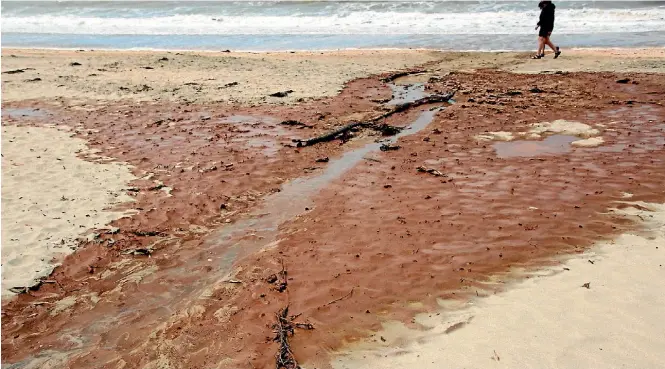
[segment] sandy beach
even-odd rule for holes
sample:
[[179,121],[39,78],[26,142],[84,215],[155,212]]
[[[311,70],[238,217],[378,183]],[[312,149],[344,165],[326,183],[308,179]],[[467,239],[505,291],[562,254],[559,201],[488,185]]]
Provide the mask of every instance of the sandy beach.
[[304,368],[488,367],[515,368],[659,368],[665,331],[662,316],[665,239],[665,106],[665,49],[566,50],[560,59],[531,60],[528,53],[473,53],[406,50],[270,53],[2,49],[2,363],[15,368],[275,368],[277,360],[295,360]]
[[90,229],[102,229],[111,221],[123,216],[122,212],[105,211],[112,205],[133,200],[123,191],[134,178],[127,164],[98,162],[105,158],[87,154],[84,139],[71,137],[74,132],[53,127],[29,127],[3,126],[2,132],[3,174],[2,188],[3,220],[2,244],[3,272],[3,295],[11,295],[10,288],[20,289],[37,284],[38,280],[48,276],[56,264],[77,247],[79,238]]

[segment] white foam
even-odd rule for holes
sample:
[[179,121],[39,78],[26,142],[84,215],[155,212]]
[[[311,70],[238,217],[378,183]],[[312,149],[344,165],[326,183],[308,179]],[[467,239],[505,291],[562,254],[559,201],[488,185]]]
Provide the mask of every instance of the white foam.
[[495,132],[488,132],[475,136],[476,139],[480,141],[511,141],[515,138],[514,137],[513,133],[504,131],[499,131]]
[[532,125],[532,127],[529,131],[530,133],[539,135],[548,134],[559,134],[575,136],[587,138],[598,135],[600,131],[586,124],[578,122],[563,120],[559,119],[552,122],[537,123]]
[[580,140],[578,140],[571,142],[571,146],[582,147],[596,147],[601,145],[605,142],[604,141],[603,137],[599,136]]
[[[287,14],[283,15],[265,14],[245,14],[221,16],[199,14],[189,15],[183,14],[134,18],[114,16],[107,17],[72,14],[42,14],[34,15],[14,14],[2,17],[2,32],[24,33],[137,35],[200,35],[305,34],[497,34],[534,34],[533,25],[538,16],[537,11],[500,11],[489,13],[467,12],[426,12],[421,10],[408,12],[362,11],[320,13],[315,15]],[[652,8],[648,10],[610,9],[565,9],[557,10],[556,32],[563,34],[602,33],[610,32],[665,31],[665,8]]]

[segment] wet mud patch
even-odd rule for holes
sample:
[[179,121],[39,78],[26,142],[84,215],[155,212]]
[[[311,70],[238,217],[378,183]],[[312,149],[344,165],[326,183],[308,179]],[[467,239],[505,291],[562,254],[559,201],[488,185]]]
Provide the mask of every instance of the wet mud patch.
[[257,148],[261,154],[270,157],[275,157],[280,150],[294,138],[300,138],[291,131],[284,128],[280,124],[279,120],[273,117],[269,117],[238,115],[231,115],[220,120],[218,124],[229,124],[234,127],[229,132],[236,133],[230,141],[225,141],[232,144],[242,145],[246,148],[255,151]]
[[[255,294],[275,297],[316,326],[315,330],[296,333],[291,344],[300,360],[312,366],[324,366],[330,349],[366,336],[385,322],[393,319],[418,327],[411,319],[415,313],[440,308],[440,302],[487,294],[502,288],[503,273],[550,263],[553,256],[579,252],[598,240],[609,238],[633,226],[632,222],[607,212],[629,193],[645,201],[663,200],[665,193],[660,183],[664,178],[662,149],[653,145],[651,151],[641,153],[630,145],[655,139],[661,132],[656,122],[648,123],[637,136],[629,123],[603,135],[610,144],[622,144],[632,148],[630,153],[607,153],[596,148],[576,148],[549,156],[518,156],[498,158],[493,145],[474,139],[481,132],[502,130],[516,132],[543,120],[538,108],[527,116],[521,106],[532,103],[545,111],[549,103],[571,108],[565,119],[584,121],[587,113],[592,110],[605,121],[611,120],[610,97],[578,86],[558,90],[556,97],[506,99],[499,115],[494,104],[468,105],[467,99],[480,100],[498,94],[499,87],[513,89],[539,82],[540,77],[530,77],[518,82],[508,82],[508,76],[490,75],[498,81],[490,83],[487,76],[457,76],[462,87],[473,85],[478,91],[471,91],[455,105],[446,109],[425,130],[396,142],[401,148],[371,155],[374,160],[365,160],[334,181],[315,198],[313,207],[280,228],[280,242],[241,263],[279,271],[277,260],[283,260],[289,271],[288,297],[271,292],[270,287],[259,281],[251,289]],[[270,325],[270,304],[250,312],[241,310],[233,320],[247,332],[259,332],[261,325]],[[244,356],[256,365],[269,365],[270,347],[257,344],[256,351],[249,349]],[[623,118],[644,124],[639,110],[627,110]],[[236,305],[252,304],[253,296],[241,294],[234,298]],[[585,106],[580,106],[576,89],[585,92]],[[585,75],[586,81],[602,82],[602,78]],[[662,118],[664,110],[656,104],[650,104]],[[417,170],[423,166],[443,175]],[[251,317],[265,317],[250,325]],[[421,301],[416,306],[408,301]]]
[[[78,105],[54,107],[54,124],[77,122],[72,130],[106,155],[131,163],[140,177],[126,192],[138,200],[134,207],[139,212],[136,216],[113,223],[110,231],[96,229],[91,242],[69,258],[53,274],[53,288],[42,287],[20,296],[5,306],[15,323],[2,324],[8,329],[41,331],[47,336],[41,342],[49,348],[69,347],[68,341],[62,339],[57,326],[74,323],[69,329],[78,330],[80,337],[86,337],[84,347],[93,348],[99,334],[112,347],[130,332],[138,337],[161,328],[139,321],[144,311],[151,319],[164,319],[179,309],[177,301],[183,301],[183,295],[200,296],[228,290],[214,284],[220,276],[211,272],[204,280],[197,273],[206,273],[218,267],[219,257],[213,259],[198,247],[207,233],[221,225],[231,226],[247,210],[260,203],[263,196],[281,191],[280,185],[290,178],[302,176],[323,155],[332,156],[345,150],[337,142],[325,143],[307,152],[300,152],[285,144],[304,131],[279,123],[295,117],[314,132],[338,123],[337,116],[325,111],[354,106],[371,112],[380,104],[367,97],[382,96],[390,91],[386,85],[361,80],[351,84],[339,97],[297,107],[267,108],[243,108],[170,104],[147,105],[124,103],[90,109],[80,109]],[[51,303],[31,304],[36,299],[55,301],[70,299],[83,294],[98,296],[95,311],[90,312],[85,305],[73,304],[66,314],[56,314],[61,322],[50,325],[53,333],[39,323],[39,317],[50,312]],[[128,319],[137,323],[131,328],[110,332],[107,328]],[[8,117],[15,124],[41,124]],[[12,342],[29,337],[19,333],[13,335]],[[225,268],[221,262],[225,275],[234,261],[232,257]],[[140,260],[140,270],[133,270],[137,266],[127,260]],[[48,354],[56,360],[64,360],[67,356]],[[242,239],[258,239],[255,235],[242,234]],[[73,323],[66,318],[76,313],[78,317]],[[106,318],[98,318],[102,310]],[[109,357],[107,352],[98,357]]]
[[[268,116],[301,121],[313,129],[287,128],[299,135],[317,135],[348,122],[349,116],[375,114],[379,105],[368,100],[390,98],[388,86],[366,81],[348,87],[338,100],[269,112],[265,106],[242,110],[196,107],[210,115],[209,121],[193,117],[185,106],[119,109],[118,117],[98,125],[90,138],[102,148],[154,176],[136,184],[136,196],[144,211],[119,227],[117,235],[100,235],[100,243],[72,256],[68,265],[53,274],[65,289],[65,293],[50,285],[9,305],[3,324],[3,353],[7,362],[18,362],[42,353],[76,366],[114,365],[121,362],[136,366],[158,363],[180,363],[184,366],[264,367],[273,365],[278,344],[269,340],[276,313],[289,304],[291,313],[315,329],[297,332],[289,341],[299,362],[309,366],[325,366],[331,349],[367,336],[387,321],[399,320],[415,326],[413,314],[438,308],[439,303],[501,288],[501,275],[512,268],[538,265],[561,253],[577,252],[593,242],[632,227],[632,223],[606,213],[629,192],[633,200],[656,201],[663,199],[663,148],[630,146],[643,142],[657,142],[665,111],[648,95],[621,95],[608,88],[617,78],[593,74],[522,76],[491,72],[473,74],[455,74],[428,86],[428,90],[459,88],[458,103],[439,112],[431,124],[393,144],[397,150],[377,151],[346,163],[347,168],[323,182],[320,190],[299,198],[304,186],[273,208],[298,208],[298,215],[286,210],[280,223],[269,219],[280,215],[258,211],[271,192],[284,191],[287,179],[316,178],[344,161],[344,151],[364,146],[356,139],[341,146],[339,139],[305,148],[284,147],[277,152],[274,162],[255,155],[261,147],[247,148],[241,140],[228,146],[210,144],[204,137],[230,124],[209,125],[232,115]],[[517,132],[534,123],[559,119],[553,107],[566,110],[566,119],[583,121],[590,112],[598,115],[601,121],[621,121],[603,134],[607,145],[624,145],[622,151],[582,149],[544,157],[497,157],[493,144],[473,138],[484,132]],[[170,234],[178,237],[146,255],[131,255],[145,270],[156,271],[111,293],[129,265],[95,282],[84,265],[95,264],[100,272],[125,249],[146,247]],[[100,299],[90,312],[78,303],[65,312],[78,319],[63,319],[62,313],[43,323],[38,320],[50,310],[30,303],[54,294],[53,300],[97,291]],[[658,121],[643,123],[635,104],[610,118],[606,115],[616,99],[644,101]],[[66,358],[43,350],[65,347],[62,330],[93,338]],[[413,111],[391,117],[387,123],[404,127],[417,118]],[[172,197],[155,197],[154,179],[172,187]],[[651,76],[638,86],[648,92],[663,85],[662,77]],[[287,287],[280,292],[270,277],[284,268]],[[161,138],[182,137],[180,145],[160,145]],[[218,244],[237,245],[238,254],[228,254]],[[373,140],[377,137],[358,135],[357,139]],[[80,118],[94,121],[95,112]],[[215,171],[208,164],[223,162]],[[303,169],[318,166],[309,175]],[[299,202],[311,195],[307,206]],[[529,93],[536,85],[541,92]],[[328,156],[329,162],[315,162]]]

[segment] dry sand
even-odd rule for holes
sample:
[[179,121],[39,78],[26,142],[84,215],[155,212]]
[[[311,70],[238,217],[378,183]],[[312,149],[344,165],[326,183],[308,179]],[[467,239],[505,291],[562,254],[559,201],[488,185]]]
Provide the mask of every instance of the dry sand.
[[126,214],[122,212],[104,210],[115,204],[133,200],[123,190],[133,178],[128,165],[114,162],[95,163],[79,157],[88,151],[85,140],[71,137],[73,133],[61,128],[2,126],[2,295],[11,294],[9,288],[31,286],[41,277],[48,276],[58,262],[76,249],[78,236],[93,228],[102,228],[105,224]]
[[665,64],[663,60],[665,56],[665,48],[646,48],[642,49],[585,49],[563,50],[562,56],[555,60],[549,54],[543,59],[503,66],[505,70],[520,73],[539,73],[545,71],[554,72],[558,71],[567,72],[597,72],[601,71],[616,72],[634,72],[665,73]]
[[[300,99],[317,98],[336,95],[347,81],[372,75],[432,63],[431,69],[435,75],[452,71],[470,71],[480,69],[495,68],[518,73],[596,71],[665,73],[665,48],[622,50],[566,50],[560,59],[531,60],[528,53],[505,52],[501,53],[472,53],[407,50],[361,50],[357,51],[277,53],[165,52],[149,51],[87,51],[3,49],[2,72],[24,70],[20,73],[2,75],[3,102],[31,99],[76,99],[88,102],[100,100],[116,100],[214,102],[236,102],[245,104],[268,103],[295,103]],[[294,91],[282,98],[267,95],[288,90]],[[420,76],[426,80],[429,74]]]
[[[293,103],[302,98],[312,98],[336,95],[348,81],[374,74],[416,66],[436,59],[439,52],[381,51],[310,53],[228,53],[97,51],[3,50],[3,72],[12,70],[25,69],[25,73],[3,74],[3,100],[10,101],[29,99],[62,97],[86,100],[108,100],[131,99],[147,101],[161,101],[170,100],[203,102],[278,103]],[[269,97],[272,93],[293,90],[285,97]],[[27,82],[36,79],[40,81]]]
[[476,300],[467,307],[451,313],[449,304],[441,313],[416,316],[416,321],[428,329],[422,331],[409,330],[399,323],[385,324],[385,331],[377,332],[371,341],[349,347],[349,351],[333,362],[336,369],[382,368],[465,368],[469,369],[504,368],[626,368],[653,369],[662,368],[665,361],[665,325],[662,308],[665,302],[665,205],[638,203],[638,207],[616,211],[642,223],[646,230],[638,234],[623,234],[614,241],[600,243],[584,254],[566,261],[555,267],[539,271],[523,282],[508,284],[505,292]]

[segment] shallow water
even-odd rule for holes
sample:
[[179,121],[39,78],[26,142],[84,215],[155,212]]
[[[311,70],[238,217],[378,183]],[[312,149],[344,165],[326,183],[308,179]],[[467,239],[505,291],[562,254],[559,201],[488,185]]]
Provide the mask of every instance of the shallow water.
[[[367,154],[379,151],[382,143],[394,143],[400,138],[416,133],[427,127],[440,109],[433,109],[422,112],[415,121],[397,135],[350,150],[337,159],[331,159],[321,171],[309,176],[293,180],[283,185],[280,191],[266,197],[259,208],[237,222],[227,224],[211,234],[203,244],[194,250],[184,250],[171,258],[175,266],[147,272],[135,287],[141,295],[140,301],[133,299],[120,306],[104,305],[105,314],[100,316],[94,312],[78,321],[85,322],[93,315],[95,323],[78,326],[74,323],[63,335],[63,340],[72,337],[77,337],[70,348],[62,351],[46,350],[35,356],[13,365],[12,367],[44,367],[48,364],[57,367],[64,365],[70,355],[83,355],[87,351],[95,348],[96,341],[101,338],[101,347],[114,357],[116,345],[124,341],[128,332],[122,323],[132,321],[132,334],[138,337],[157,328],[159,322],[166,321],[175,313],[190,306],[192,302],[205,297],[216,284],[230,276],[234,263],[246,256],[277,243],[278,229],[281,225],[305,212],[313,203],[313,197],[332,181],[340,177],[359,163]],[[243,126],[249,122],[261,122],[261,117],[236,116],[227,118],[222,124],[239,124]],[[203,264],[213,267],[208,271],[193,278],[192,271],[199,270]]]
[[305,212],[313,206],[312,198],[330,183],[354,167],[365,158],[367,154],[378,152],[382,144],[395,143],[400,138],[417,133],[429,125],[440,109],[435,109],[422,112],[417,119],[398,134],[377,142],[372,142],[354,150],[348,151],[338,158],[330,160],[322,171],[312,176],[293,180],[283,185],[281,191],[266,198],[262,207],[250,214],[248,218],[224,227],[216,234],[212,236],[210,242],[214,244],[224,244],[243,234],[252,234],[250,238],[240,239],[229,248],[220,261],[220,270],[228,269],[238,258],[252,253],[276,241],[279,226]]
[[[492,35],[492,43],[487,42],[488,35],[482,34],[342,34],[313,34],[309,35],[287,34],[260,35],[254,34],[228,35],[128,35],[122,34],[102,35],[40,33],[22,33],[2,32],[3,47],[34,48],[61,48],[163,50],[209,50],[216,51],[229,49],[235,51],[260,51],[321,50],[353,49],[412,48],[471,51],[518,51],[533,50],[536,40],[537,34],[500,34]],[[595,47],[599,48],[628,47],[665,47],[661,31],[656,32],[638,32],[555,34],[553,40],[567,48],[576,47]]]
[[2,108],[2,116],[7,116],[11,118],[32,117],[44,117],[48,115],[44,110],[31,108]]
[[387,105],[396,105],[400,104],[413,102],[426,96],[425,87],[425,83],[413,83],[415,84],[402,85],[390,84],[393,94],[391,101],[388,102]]
[[532,157],[544,155],[562,154],[571,151],[572,147],[569,143],[581,139],[577,137],[566,135],[553,135],[541,140],[519,140],[507,142],[498,142],[493,145],[499,158],[522,157]]

